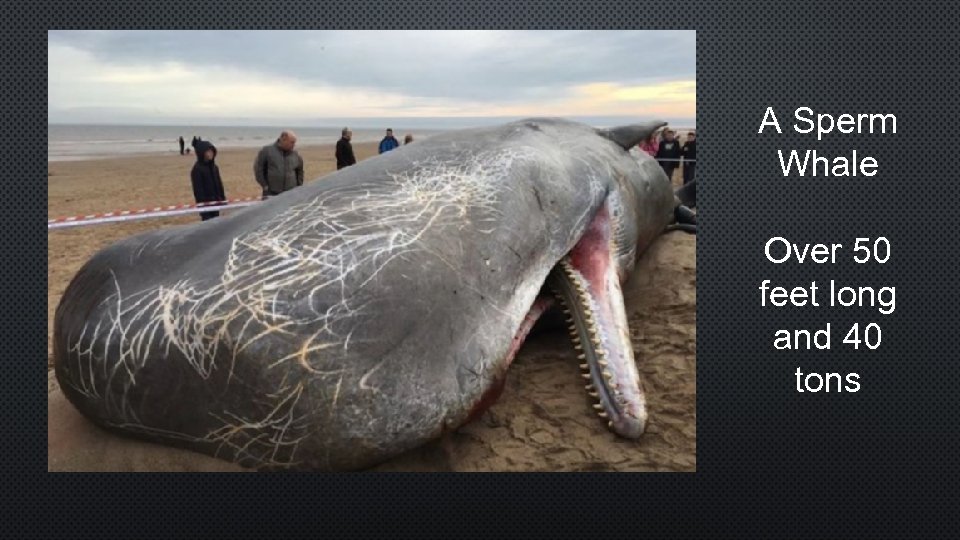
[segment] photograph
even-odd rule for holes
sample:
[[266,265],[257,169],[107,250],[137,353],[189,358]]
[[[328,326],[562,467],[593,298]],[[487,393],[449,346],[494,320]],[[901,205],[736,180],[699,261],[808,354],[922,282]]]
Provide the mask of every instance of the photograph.
[[48,472],[133,472],[379,471],[414,472],[697,472],[697,31],[688,30],[48,30],[47,35]]

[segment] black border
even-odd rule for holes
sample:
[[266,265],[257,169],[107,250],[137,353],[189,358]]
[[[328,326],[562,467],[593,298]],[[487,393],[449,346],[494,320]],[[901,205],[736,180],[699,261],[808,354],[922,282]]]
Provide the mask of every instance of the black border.
[[[183,5],[102,1],[4,7],[0,51],[4,66],[3,137],[8,159],[3,178],[12,188],[2,202],[3,274],[5,367],[0,398],[10,423],[3,442],[6,529],[15,536],[75,536],[274,535],[306,532],[314,536],[375,532],[429,534],[449,524],[459,533],[476,530],[511,535],[557,536],[579,530],[591,535],[744,537],[748,536],[906,538],[950,537],[958,530],[957,491],[958,394],[956,261],[958,184],[952,150],[960,146],[953,124],[958,107],[957,4],[813,0],[799,4],[684,2],[417,1],[386,5],[381,2],[211,2]],[[698,245],[698,470],[696,474],[433,475],[57,475],[45,473],[41,363],[46,319],[41,300],[44,241],[39,234],[44,205],[43,173],[45,32],[50,28],[673,28],[698,30],[698,131],[704,143],[700,158],[700,230]],[[904,300],[897,316],[883,320],[890,345],[876,355],[774,356],[756,346],[777,324],[818,325],[833,313],[760,311],[748,297],[748,287],[762,277],[791,281],[836,277],[897,281]],[[836,112],[875,112],[892,109],[906,122],[899,136],[830,138],[817,147],[836,156],[858,145],[884,159],[882,177],[835,182],[777,178],[775,148],[807,148],[809,137],[756,135],[759,119],[768,104],[783,112],[801,105]],[[765,266],[755,247],[774,232],[824,242],[840,237],[893,235],[900,257],[884,270],[844,267],[813,272]],[[813,369],[855,367],[870,375],[869,393],[813,399],[793,393],[780,371],[794,360]],[[832,320],[845,325],[863,313],[845,313]]]

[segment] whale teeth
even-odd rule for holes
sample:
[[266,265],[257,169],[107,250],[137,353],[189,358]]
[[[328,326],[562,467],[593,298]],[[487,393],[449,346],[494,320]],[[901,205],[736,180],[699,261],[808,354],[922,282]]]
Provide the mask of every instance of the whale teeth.
[[613,375],[610,371],[606,370],[604,370],[603,373],[604,376],[607,380],[612,381],[613,379]]
[[589,392],[591,392],[595,390],[595,389],[592,384],[587,384],[586,386],[585,384],[585,389]]
[[612,421],[608,421],[608,428],[612,429],[613,427],[613,423]]
[[592,397],[597,398],[599,397],[599,394],[596,392],[591,392],[593,391],[587,393]]
[[588,373],[585,373],[580,375],[585,379],[589,380],[591,377],[592,376]]
[[593,408],[597,410],[602,410],[603,408],[603,406],[599,403],[595,404],[593,404]]
[[589,368],[589,364],[585,363],[581,363],[583,364],[580,364],[580,368],[584,370],[586,370]]
[[597,413],[599,417],[604,418],[608,418],[608,416],[606,412],[602,412],[602,411]]
[[586,355],[584,354],[586,353],[581,353],[576,357],[580,360],[584,360]]
[[[602,359],[601,359],[598,361],[601,367],[606,367],[608,366],[608,362]],[[600,352],[599,350],[598,352]]]

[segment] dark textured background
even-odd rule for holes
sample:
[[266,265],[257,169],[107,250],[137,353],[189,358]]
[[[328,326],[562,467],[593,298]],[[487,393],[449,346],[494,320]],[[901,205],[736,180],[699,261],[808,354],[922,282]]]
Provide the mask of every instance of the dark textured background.
[[[206,2],[202,4],[127,2],[74,2],[3,12],[0,52],[3,64],[3,176],[8,189],[0,215],[3,244],[3,410],[10,425],[0,443],[5,469],[3,486],[15,495],[5,508],[24,507],[6,518],[4,528],[23,537],[40,527],[44,536],[116,535],[132,524],[161,537],[188,530],[205,536],[312,531],[314,536],[349,530],[353,535],[383,527],[394,533],[422,534],[437,530],[443,521],[473,518],[495,533],[552,536],[583,526],[593,536],[611,535],[621,522],[630,536],[661,537],[668,531],[709,536],[920,538],[955,536],[957,525],[958,357],[957,352],[957,206],[958,8],[946,2],[804,2],[796,6],[706,2],[393,2],[348,2]],[[175,28],[276,28],[688,28],[697,30],[700,221],[698,260],[698,473],[681,475],[332,475],[176,476],[54,475],[44,473],[44,236],[45,43],[47,28]],[[897,286],[897,312],[885,317],[870,309],[760,309],[757,287],[766,278],[787,286],[838,279],[850,285]],[[880,173],[873,178],[782,177],[775,149],[817,149],[833,157],[855,148],[878,159]],[[830,113],[895,113],[898,119],[897,135],[832,135],[824,140],[791,132],[792,112],[799,105]],[[762,256],[763,241],[776,234],[798,242],[843,242],[842,262],[835,265],[771,265]],[[775,328],[817,327],[833,324],[834,350],[776,354],[770,345]],[[796,394],[793,373],[798,366],[805,371],[860,372],[862,390],[855,394]],[[854,237],[889,237],[893,255],[886,265],[856,265],[849,261]],[[876,352],[840,346],[844,331],[855,321],[880,323],[884,341]],[[785,134],[756,134],[767,105],[776,109]]]

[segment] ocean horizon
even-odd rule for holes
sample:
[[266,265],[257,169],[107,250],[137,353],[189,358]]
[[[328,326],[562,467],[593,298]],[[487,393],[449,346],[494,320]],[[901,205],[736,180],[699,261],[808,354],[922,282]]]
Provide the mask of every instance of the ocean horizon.
[[[385,118],[327,119],[324,123],[310,126],[281,125],[242,125],[225,121],[221,124],[94,124],[48,123],[48,161],[69,161],[151,154],[179,154],[178,137],[182,136],[188,148],[194,135],[210,141],[220,149],[262,147],[275,139],[284,128],[297,132],[299,146],[334,144],[339,138],[342,127],[349,126],[353,132],[353,141],[359,143],[380,141],[388,127],[393,129],[395,135],[401,142],[405,134],[410,133],[419,141],[446,131],[493,125],[519,119],[492,117],[448,117],[444,118]],[[602,128],[641,121],[615,117],[575,117],[571,119]],[[682,128],[695,128],[695,119],[665,119],[672,126]]]

